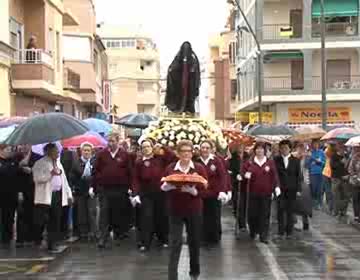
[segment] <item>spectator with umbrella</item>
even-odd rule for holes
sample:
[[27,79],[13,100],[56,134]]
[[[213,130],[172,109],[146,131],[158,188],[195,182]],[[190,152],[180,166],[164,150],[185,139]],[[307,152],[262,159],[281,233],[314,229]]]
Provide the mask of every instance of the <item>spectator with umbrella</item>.
[[62,208],[72,203],[72,193],[65,174],[65,170],[59,160],[59,152],[55,144],[51,143],[45,146],[45,157],[44,157],[36,162],[33,168],[33,174],[35,185],[35,213],[36,229],[35,233],[36,243],[40,246],[44,229],[46,227],[48,234],[48,250],[51,252],[57,252],[58,250],[57,244],[59,241],[61,225]]
[[310,153],[306,164],[310,174],[310,183],[312,194],[314,208],[319,211],[322,204],[321,197],[322,189],[321,191],[322,184],[322,180],[323,174],[322,176],[323,169],[325,165],[326,159],[324,151],[320,147],[320,141],[317,139],[312,139],[312,149]]
[[19,248],[24,247],[25,243],[29,244],[35,241],[34,236],[34,230],[35,232],[34,223],[34,195],[35,187],[33,178],[32,169],[34,165],[42,156],[33,152],[30,145],[24,145],[19,147],[19,155],[18,153],[20,171],[18,179],[19,179],[19,204],[17,210],[17,235],[16,246]]
[[356,223],[360,223],[360,147],[358,143],[356,147],[355,145],[353,148],[352,158],[349,164],[348,173],[349,171],[350,179],[350,183],[353,191],[352,194],[353,207],[354,217],[354,222]]
[[345,147],[343,143],[337,142],[335,151],[331,158],[330,162],[332,177],[332,188],[335,206],[335,215],[341,218],[346,216],[350,194],[348,181],[349,179],[347,167],[348,165],[348,161],[345,155]]
[[18,179],[18,175],[20,174],[20,170],[18,162],[14,156],[14,151],[11,146],[1,145],[0,146],[0,179],[1,183],[0,194],[1,225],[1,230],[2,244],[5,249],[9,249],[11,245],[11,241],[13,237],[13,227],[15,215],[18,199],[18,187],[20,182]]

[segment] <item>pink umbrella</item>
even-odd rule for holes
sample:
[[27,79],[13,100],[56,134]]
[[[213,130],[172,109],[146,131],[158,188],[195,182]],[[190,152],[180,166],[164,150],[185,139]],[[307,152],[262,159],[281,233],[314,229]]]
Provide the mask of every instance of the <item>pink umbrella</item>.
[[76,136],[69,139],[64,140],[62,143],[64,148],[71,149],[75,148],[79,148],[83,143],[90,143],[95,148],[101,148],[106,147],[107,143],[106,140],[99,136],[91,134],[83,134],[85,135]]
[[359,131],[353,128],[344,127],[342,128],[337,128],[330,131],[324,135],[321,139],[322,140],[329,140],[333,139],[342,140],[347,140],[355,136],[359,135]]

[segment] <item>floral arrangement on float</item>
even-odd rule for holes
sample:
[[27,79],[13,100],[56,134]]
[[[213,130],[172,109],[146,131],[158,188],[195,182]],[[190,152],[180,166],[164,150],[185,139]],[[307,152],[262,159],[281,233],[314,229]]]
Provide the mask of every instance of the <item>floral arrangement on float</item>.
[[192,141],[194,145],[199,145],[203,140],[209,139],[213,141],[219,149],[226,149],[228,143],[224,137],[220,127],[207,121],[202,119],[184,118],[164,118],[154,122],[151,122],[148,128],[144,130],[142,138],[151,138],[156,142],[169,147],[174,148],[180,140],[188,140]]

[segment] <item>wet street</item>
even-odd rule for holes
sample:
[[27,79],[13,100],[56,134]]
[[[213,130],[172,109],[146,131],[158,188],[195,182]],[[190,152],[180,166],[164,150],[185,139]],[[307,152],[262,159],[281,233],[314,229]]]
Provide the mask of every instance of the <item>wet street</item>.
[[[268,246],[257,242],[250,241],[248,236],[244,234],[239,241],[234,238],[233,221],[228,213],[224,214],[223,225],[223,239],[221,245],[216,248],[202,250],[202,269],[200,279],[216,280],[221,279],[273,279],[277,280],[298,279],[360,279],[360,231],[352,225],[341,222],[321,212],[316,212],[312,224],[311,232],[306,233],[296,230],[296,238],[292,240],[277,240],[274,233],[272,240]],[[167,251],[154,248],[149,254],[141,254],[136,250],[134,240],[124,240],[121,246],[100,251],[93,245],[77,243],[72,246],[66,254],[50,264],[45,271],[32,276],[16,275],[7,275],[5,279],[68,280],[113,280],[117,279],[126,280],[150,280],[167,279]],[[184,246],[179,269],[180,273],[180,280],[188,278],[188,257],[187,248]],[[274,224],[272,231],[276,232]]]

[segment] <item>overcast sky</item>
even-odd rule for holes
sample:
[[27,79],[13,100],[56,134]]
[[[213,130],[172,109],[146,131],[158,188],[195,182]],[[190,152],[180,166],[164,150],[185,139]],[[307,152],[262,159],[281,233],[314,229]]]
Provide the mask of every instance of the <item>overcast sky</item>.
[[96,0],[97,22],[104,22],[110,24],[131,24],[142,25],[146,31],[150,33],[153,37],[160,50],[161,58],[162,68],[166,68],[178,50],[182,42],[186,40],[191,42],[195,51],[200,58],[207,56],[207,45],[209,36],[219,31],[222,31],[225,25],[227,16],[227,7],[226,0]]

